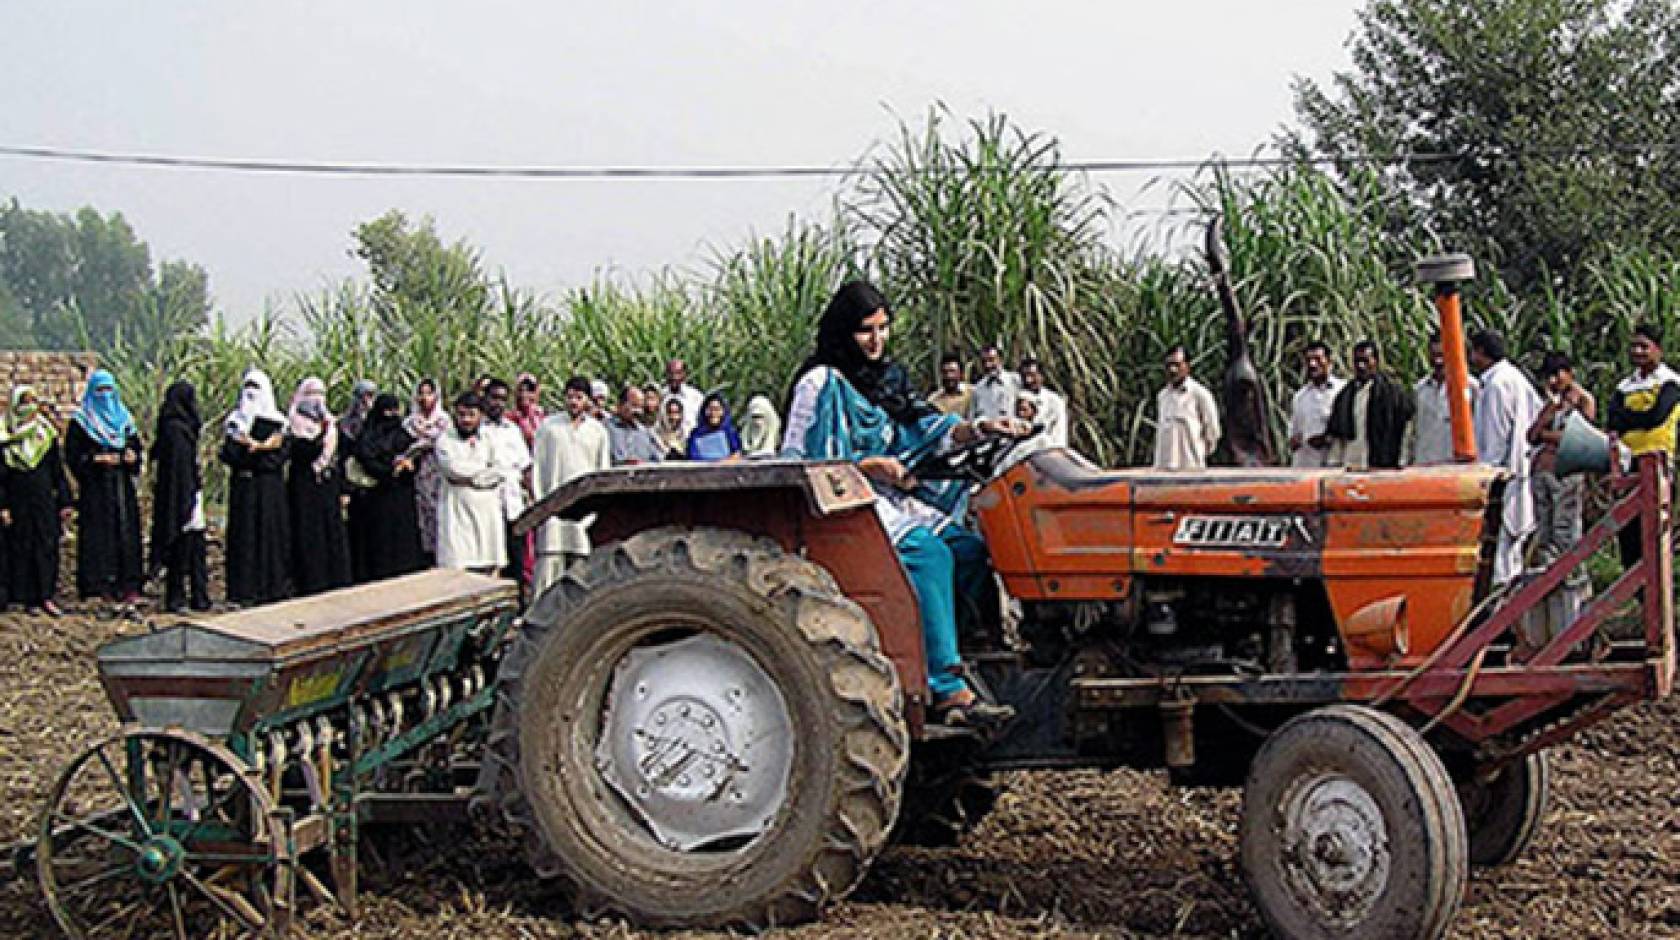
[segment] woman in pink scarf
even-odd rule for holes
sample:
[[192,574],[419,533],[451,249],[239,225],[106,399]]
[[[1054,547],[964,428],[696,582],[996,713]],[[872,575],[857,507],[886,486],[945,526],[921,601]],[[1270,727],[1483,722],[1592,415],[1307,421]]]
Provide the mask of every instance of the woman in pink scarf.
[[433,379],[424,378],[417,385],[412,409],[404,423],[404,429],[416,440],[410,455],[416,467],[416,498],[422,547],[430,565],[435,560],[438,520],[438,502],[441,482],[434,451],[439,437],[452,426],[448,411],[441,405],[437,384]]
[[521,373],[516,381],[515,404],[509,416],[520,429],[528,447],[533,446],[536,433],[546,416],[545,412],[540,403],[540,383],[531,373]]
[[341,501],[342,490],[337,456],[340,434],[334,417],[326,406],[326,383],[313,375],[300,383],[292,399],[288,415],[287,434],[290,439],[287,498],[292,545],[291,570],[295,596],[303,596],[350,585],[351,581],[350,551]]
[[[515,384],[515,404],[509,416],[520,429],[528,449],[534,447],[534,440],[538,429],[544,421],[546,414],[540,403],[540,386],[538,380],[529,372],[520,374]],[[533,584],[536,550],[535,543],[536,533],[534,529],[525,535],[525,550],[523,554],[523,584]]]

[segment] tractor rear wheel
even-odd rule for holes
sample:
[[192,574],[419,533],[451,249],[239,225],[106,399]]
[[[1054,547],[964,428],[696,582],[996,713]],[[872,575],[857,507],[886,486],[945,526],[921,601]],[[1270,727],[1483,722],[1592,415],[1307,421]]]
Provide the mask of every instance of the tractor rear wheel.
[[587,917],[616,914],[652,927],[767,927],[809,919],[856,886],[885,840],[898,812],[909,746],[898,679],[865,612],[842,596],[827,572],[768,541],[725,530],[665,528],[600,548],[537,600],[498,674],[502,694],[488,756],[506,772],[506,785],[494,786],[504,819],[524,834],[528,856],[539,875],[558,877],[578,913]]
[[1369,708],[1343,704],[1322,708],[1294,718],[1269,737],[1253,761],[1245,788],[1240,833],[1241,870],[1259,909],[1274,935],[1302,940],[1313,938],[1438,938],[1446,932],[1461,901],[1467,877],[1466,833],[1461,810],[1445,767],[1424,740],[1401,720]]
[[1480,867],[1497,867],[1511,862],[1526,849],[1538,831],[1549,803],[1550,787],[1549,765],[1543,751],[1526,756],[1522,761],[1508,765],[1489,781],[1483,782],[1471,776],[1461,780],[1457,788],[1468,830],[1471,864]]

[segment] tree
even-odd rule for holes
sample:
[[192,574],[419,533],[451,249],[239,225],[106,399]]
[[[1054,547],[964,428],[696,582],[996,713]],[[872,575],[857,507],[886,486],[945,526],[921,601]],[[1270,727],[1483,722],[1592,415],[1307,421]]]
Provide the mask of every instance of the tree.
[[154,273],[149,249],[119,212],[106,215],[87,207],[72,215],[25,209],[15,199],[0,207],[0,326],[6,330],[6,346],[40,345],[49,348],[91,347],[105,352],[121,341],[156,350],[176,335],[189,332],[206,323],[211,309],[207,273],[199,266],[181,261],[167,261]]
[[1300,153],[1309,149],[1339,158],[1344,176],[1358,172],[1358,153],[1411,160],[1378,173],[1390,190],[1422,212],[1452,244],[1489,255],[1517,289],[1524,290],[1549,277],[1574,274],[1601,243],[1671,239],[1680,233],[1680,11],[1668,0],[1370,0],[1350,45],[1354,69],[1337,74],[1327,89],[1308,79],[1296,83],[1296,110],[1305,130],[1286,139]]
[[35,347],[33,327],[27,312],[18,301],[4,280],[0,278],[0,348],[13,349],[30,349]]
[[[398,349],[425,349],[423,359],[442,371],[431,376],[449,388],[470,379],[460,372],[477,359],[490,326],[491,285],[484,272],[478,250],[461,240],[448,246],[438,237],[433,220],[428,216],[415,225],[402,213],[394,210],[355,229],[353,254],[367,262],[372,282],[371,307],[381,326],[380,333]],[[352,358],[367,362],[353,366],[359,370],[386,366],[377,360],[389,353],[368,347],[365,337],[343,337],[337,345],[353,351]],[[332,317],[310,323],[317,331],[334,325]]]

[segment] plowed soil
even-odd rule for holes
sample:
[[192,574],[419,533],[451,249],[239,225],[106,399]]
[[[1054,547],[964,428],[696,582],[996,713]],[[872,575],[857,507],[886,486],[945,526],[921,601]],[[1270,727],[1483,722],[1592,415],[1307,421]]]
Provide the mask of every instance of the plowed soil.
[[[824,920],[780,934],[800,938],[1108,936],[1112,937],[1250,937],[1264,934],[1234,868],[1239,795],[1231,791],[1174,791],[1160,775],[1130,772],[1047,772],[1012,775],[998,809],[955,849],[893,848],[884,853],[859,891]],[[1672,700],[1627,711],[1553,753],[1554,799],[1537,843],[1509,868],[1475,872],[1453,935],[1476,938],[1680,937],[1680,704]],[[619,924],[579,922],[535,880],[513,847],[462,831],[388,840],[382,847],[389,860],[364,865],[364,910],[354,923],[318,910],[299,934],[309,938],[514,938],[651,936]],[[55,776],[82,745],[115,726],[92,665],[95,647],[114,636],[146,630],[147,610],[123,612],[101,605],[74,605],[69,617],[53,619],[0,614],[0,843],[27,835]],[[0,938],[57,935],[28,877],[0,885]]]

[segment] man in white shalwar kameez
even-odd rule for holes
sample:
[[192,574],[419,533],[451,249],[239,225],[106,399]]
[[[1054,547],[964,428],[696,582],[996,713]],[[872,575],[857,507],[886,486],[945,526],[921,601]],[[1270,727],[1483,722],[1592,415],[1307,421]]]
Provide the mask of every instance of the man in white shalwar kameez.
[[1168,352],[1165,362],[1168,380],[1157,396],[1157,432],[1154,468],[1166,470],[1200,469],[1205,468],[1222,435],[1216,400],[1207,388],[1190,376],[1186,350],[1179,345]]
[[440,435],[435,448],[441,490],[438,505],[437,566],[495,572],[507,562],[502,493],[504,474],[497,464],[493,440],[480,432],[483,415],[481,399],[470,391],[456,399],[454,426]]
[[1345,383],[1334,375],[1328,345],[1320,340],[1308,343],[1303,354],[1303,363],[1308,382],[1293,395],[1289,428],[1290,466],[1300,468],[1322,467],[1327,465],[1332,442],[1326,434],[1335,399]]
[[[534,442],[533,489],[535,497],[540,500],[574,478],[613,466],[610,436],[604,425],[589,415],[592,403],[590,383],[585,379],[574,378],[568,381],[565,391],[565,412],[548,417],[539,428]],[[550,518],[537,531],[533,593],[534,598],[560,578],[571,562],[588,554],[591,549],[588,533],[589,520]]]
[[495,377],[487,383],[483,402],[484,414],[479,433],[490,440],[497,467],[502,473],[501,498],[506,530],[505,541],[508,559],[503,575],[523,584],[525,575],[524,542],[512,535],[512,524],[525,512],[528,471],[532,463],[530,451],[519,426],[507,417],[507,407],[511,398],[511,389],[505,381]]
[[1507,471],[1508,477],[1503,500],[1501,525],[1493,567],[1493,586],[1504,585],[1523,571],[1526,541],[1535,528],[1536,518],[1531,487],[1527,433],[1544,403],[1523,372],[1507,359],[1503,338],[1497,333],[1486,329],[1471,338],[1470,362],[1480,373],[1481,386],[1474,409],[1474,427],[1479,460]]

